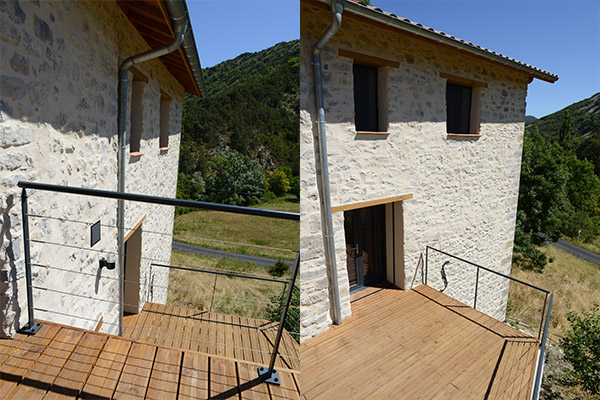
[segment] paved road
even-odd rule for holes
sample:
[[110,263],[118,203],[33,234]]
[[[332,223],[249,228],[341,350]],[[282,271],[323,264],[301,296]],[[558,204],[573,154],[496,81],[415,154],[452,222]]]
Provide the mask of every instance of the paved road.
[[[176,241],[172,241],[172,249],[182,251],[193,253],[215,258],[236,259],[247,263],[251,262],[259,266],[266,267],[274,265],[277,261],[276,259],[240,254],[217,250],[194,245],[184,243]],[[282,260],[291,267],[295,263],[292,261]]]
[[600,265],[600,255],[582,248],[564,240],[560,239],[559,238],[558,242],[551,242],[550,244],[565,251],[569,253],[592,263]]

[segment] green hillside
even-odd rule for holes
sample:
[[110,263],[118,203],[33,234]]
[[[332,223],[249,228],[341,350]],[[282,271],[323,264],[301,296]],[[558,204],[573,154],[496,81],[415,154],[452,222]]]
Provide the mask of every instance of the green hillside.
[[581,159],[586,158],[594,163],[596,175],[600,175],[600,93],[597,93],[591,97],[573,104],[561,110],[530,123],[526,123],[526,129],[532,131],[537,127],[542,136],[554,143],[558,141],[559,133],[565,113],[568,112],[571,120],[571,126],[570,133],[573,138],[573,147],[577,155]]
[[245,53],[233,59],[203,70],[208,94],[203,100],[186,94],[183,113],[182,134],[182,143],[179,172],[188,175],[199,172],[203,175],[209,173],[209,162],[216,155],[225,151],[235,150],[259,164],[267,174],[283,167],[289,167],[296,178],[299,172],[299,40],[282,43],[256,53]]

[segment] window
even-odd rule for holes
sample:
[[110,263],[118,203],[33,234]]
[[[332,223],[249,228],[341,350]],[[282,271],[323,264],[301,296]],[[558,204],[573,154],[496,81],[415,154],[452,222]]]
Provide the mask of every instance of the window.
[[441,77],[447,79],[446,90],[447,132],[449,136],[480,136],[480,114],[481,88],[486,88],[488,84],[468,79],[443,73],[439,73]]
[[134,157],[138,157],[142,155],[140,151],[140,142],[142,137],[144,113],[143,103],[144,97],[144,90],[145,86],[148,81],[147,77],[137,69],[133,67],[130,69],[133,75],[131,94],[130,121],[130,156]]
[[388,123],[388,105],[387,90],[389,71],[390,68],[399,68],[399,62],[374,56],[358,53],[343,49],[339,49],[339,56],[353,59],[353,72],[355,115],[355,123],[357,134],[387,135]]
[[471,133],[470,129],[471,113],[472,88],[448,82],[446,90],[447,118],[447,133],[467,134]]
[[379,130],[378,82],[378,68],[354,63],[353,68],[354,80],[355,123],[357,131],[378,132]]
[[169,141],[169,133],[170,111],[171,98],[166,93],[161,90],[160,105],[160,132],[159,145],[160,151],[165,151],[169,149],[168,145]]

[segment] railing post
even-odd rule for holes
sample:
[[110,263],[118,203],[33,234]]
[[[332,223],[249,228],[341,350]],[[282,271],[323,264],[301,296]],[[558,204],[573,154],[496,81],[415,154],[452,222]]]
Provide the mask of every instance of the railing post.
[[428,266],[428,260],[429,246],[426,246],[426,250],[425,267],[425,273],[424,284],[427,285]]
[[548,293],[546,293],[543,307],[542,312],[542,316],[540,322],[538,333],[538,340],[540,340],[540,338],[543,322],[544,324],[544,318],[546,307],[546,305],[548,297]]
[[480,269],[481,268],[477,267],[476,281],[475,292],[474,304],[473,308],[476,309],[477,300],[478,288],[479,275]]
[[537,368],[535,381],[534,385],[533,390],[532,400],[539,400],[539,389],[540,389],[543,372],[543,368],[546,342],[548,333],[551,311],[553,300],[553,293],[551,293],[548,308],[548,313],[547,313],[540,351]]
[[28,212],[27,193],[25,188],[23,188],[21,196],[22,216],[24,250],[27,291],[28,313],[28,321],[27,325],[18,331],[21,333],[32,335],[36,333],[41,328],[42,324],[38,322],[34,322],[34,307],[33,303],[31,263],[30,256],[29,226],[28,221]]
[[291,280],[288,286],[287,296],[284,308],[281,314],[280,323],[279,327],[273,348],[269,366],[268,368],[263,367],[259,367],[258,370],[259,377],[265,382],[280,385],[281,383],[278,373],[274,368],[275,362],[278,354],[278,350],[284,328],[285,322],[288,312],[299,268],[300,254],[298,251],[296,258],[295,265]]

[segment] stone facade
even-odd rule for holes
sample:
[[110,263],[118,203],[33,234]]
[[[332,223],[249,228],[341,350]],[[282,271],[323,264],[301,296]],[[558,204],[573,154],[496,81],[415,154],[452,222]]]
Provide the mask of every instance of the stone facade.
[[[332,206],[336,206],[406,195],[413,197],[395,204],[397,236],[393,247],[400,258],[391,276],[388,266],[387,279],[406,290],[422,281],[421,272],[416,273],[418,261],[428,245],[506,274],[510,273],[518,194],[528,75],[523,73],[387,29],[361,23],[354,19],[343,19],[341,28],[321,52],[329,169]],[[301,285],[302,341],[314,336],[331,326],[331,301],[325,264],[315,172],[313,134],[317,131],[312,59],[313,46],[330,24],[332,13],[301,3],[301,246],[302,252]],[[354,120],[353,58],[339,56],[340,49],[397,62],[399,67],[380,67],[380,107],[387,107],[388,135],[357,135]],[[480,137],[451,137],[446,132],[446,81],[439,73],[445,73],[487,83],[487,88],[481,89],[480,112]],[[500,320],[504,320],[508,293],[508,282],[489,273],[482,273],[479,281],[478,309]],[[351,315],[343,212],[333,212],[333,221],[337,264],[343,317]],[[444,292],[472,306],[476,269],[454,261],[446,269],[450,287]],[[430,255],[428,285],[442,289],[440,274],[442,258]]]
[[[10,336],[28,321],[24,273],[23,237],[20,199],[21,191],[15,184],[21,180],[117,191],[117,112],[118,65],[126,57],[146,51],[150,48],[114,2],[46,1],[10,1],[0,3],[1,67],[0,76],[0,336]],[[30,229],[34,293],[35,317],[90,329],[103,319],[102,331],[113,333],[118,331],[118,270],[99,269],[100,257],[117,259],[117,201],[29,190]],[[175,197],[184,89],[157,59],[136,67],[147,79],[142,96],[142,136],[140,142],[141,157],[127,157],[126,192]],[[139,293],[139,305],[148,300],[163,303],[166,299],[167,271],[149,268],[152,261],[169,263],[174,211],[172,207],[126,203],[126,233],[143,219]],[[171,98],[169,112],[169,149],[159,151],[161,91]],[[102,241],[90,248],[90,225],[101,220]]]

